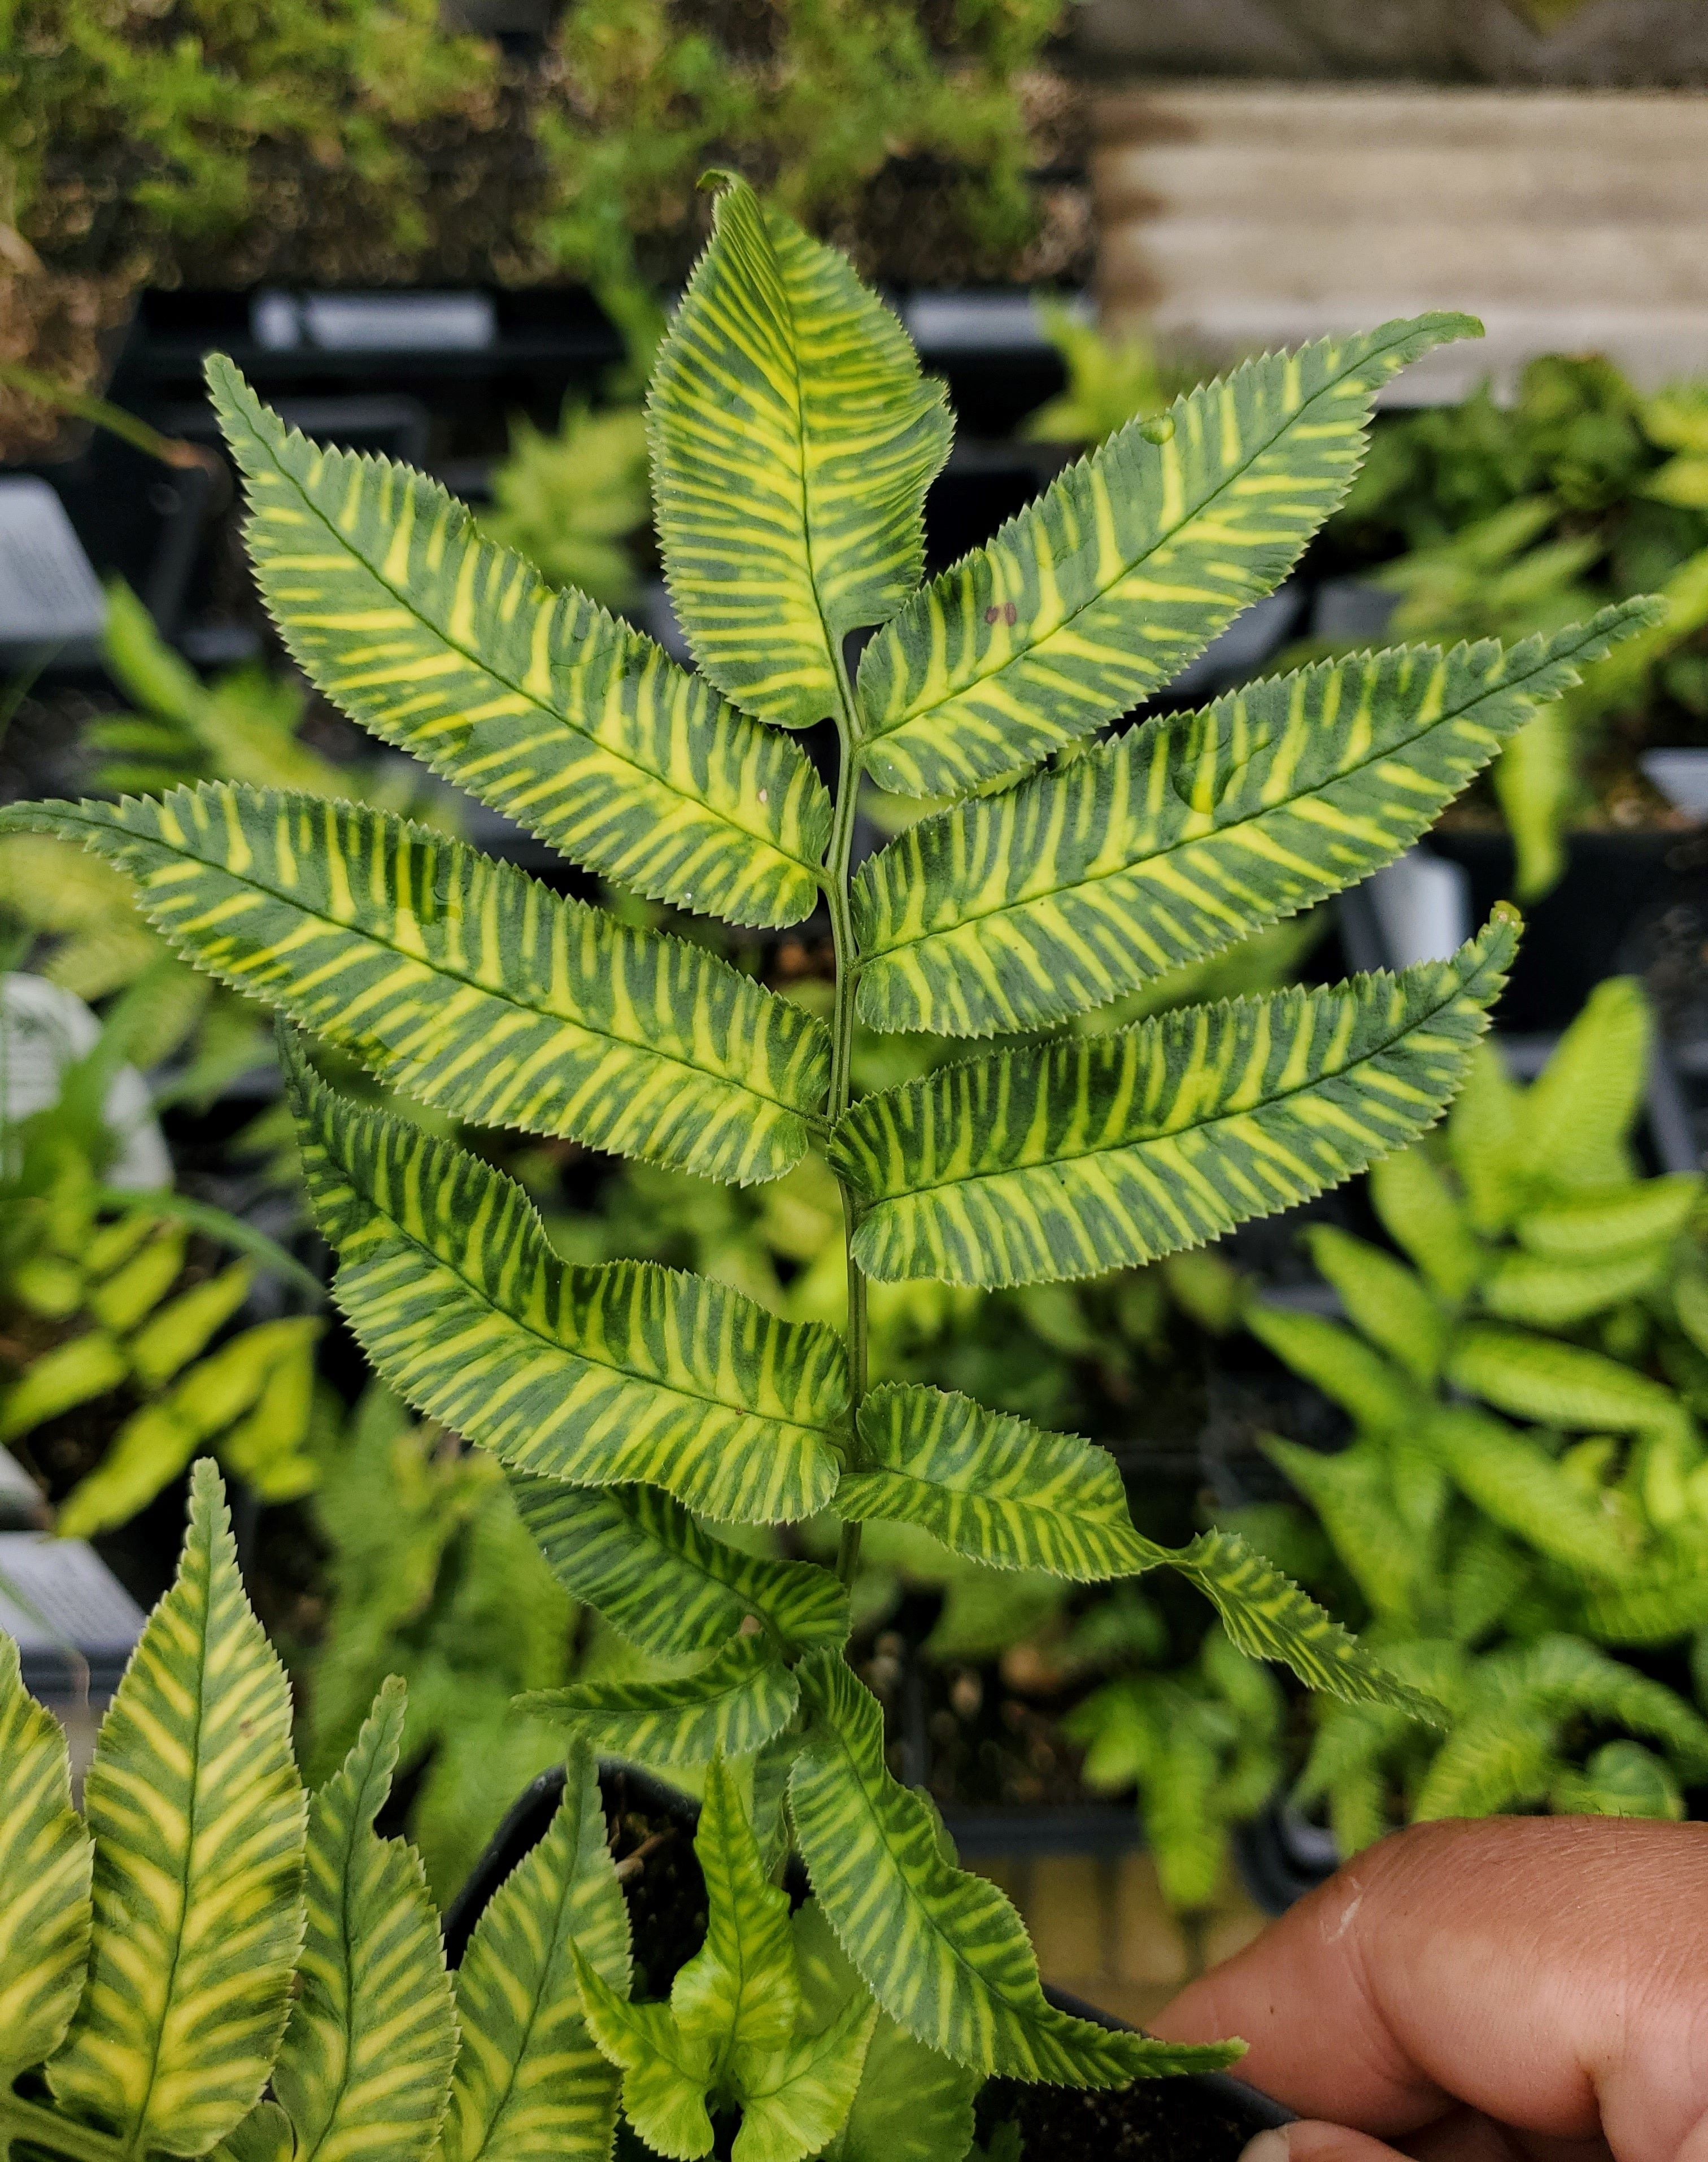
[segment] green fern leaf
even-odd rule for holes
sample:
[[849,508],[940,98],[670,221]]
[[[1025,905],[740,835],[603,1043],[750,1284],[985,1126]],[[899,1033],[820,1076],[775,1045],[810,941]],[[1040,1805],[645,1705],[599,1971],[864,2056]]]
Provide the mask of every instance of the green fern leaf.
[[1383,1250],[1328,1224],[1313,1227],[1306,1235],[1311,1256],[1320,1273],[1335,1289],[1349,1319],[1361,1333],[1421,1385],[1434,1382],[1447,1345],[1448,1318],[1421,1277]]
[[1246,1309],[1246,1326],[1282,1362],[1346,1410],[1364,1430],[1384,1433],[1402,1425],[1416,1413],[1418,1391],[1411,1378],[1350,1329],[1325,1316],[1257,1299]]
[[844,1642],[850,1626],[848,1593],[831,1571],[816,1564],[753,1556],[712,1537],[669,1496],[643,1485],[593,1491],[512,1473],[511,1488],[523,1520],[559,1581],[640,1649],[669,1658],[712,1649],[734,1637],[750,1615],[759,1619],[774,1645],[784,1653]]
[[809,725],[842,710],[842,639],[850,631],[885,621],[919,582],[924,490],[947,457],[952,430],[940,384],[924,380],[902,327],[860,284],[843,255],[812,240],[739,180],[729,179],[718,196],[713,238],[694,273],[660,355],[647,408],[659,530],[672,603],[703,670],[742,709],[789,728]]
[[[1319,1719],[1308,1759],[1293,1793],[1296,1804],[1307,1810],[1328,1799],[1343,1854],[1349,1856],[1387,1831],[1388,1770],[1421,1755],[1424,1762],[1439,1743],[1436,1735],[1422,1733],[1403,1712],[1389,1705],[1335,1703],[1318,1705]],[[1457,1716],[1465,1705],[1469,1689],[1470,1657],[1458,1645],[1439,1639],[1412,1639],[1389,1643],[1383,1649],[1393,1672]]]
[[1466,1645],[1484,1639],[1506,1619],[1528,1590],[1535,1573],[1527,1554],[1491,1523],[1474,1523],[1459,1543],[1449,1569],[1445,1587],[1447,1623],[1453,1638]]
[[1559,1771],[1554,1721],[1539,1711],[1517,1705],[1503,1705],[1498,1712],[1474,1716],[1454,1731],[1431,1763],[1412,1808],[1413,1821],[1425,1822],[1447,1818],[1480,1817],[1522,1810],[1543,1800]]
[[1530,1197],[1526,1133],[1525,1092],[1512,1081],[1496,1048],[1484,1043],[1473,1054],[1446,1131],[1447,1151],[1465,1194],[1466,1211],[1476,1230],[1488,1236],[1502,1233]]
[[1168,1559],[1168,1550],[1142,1538],[1133,1528],[1120,1476],[1112,1456],[1076,1437],[1046,1432],[1021,1419],[990,1412],[964,1396],[924,1387],[889,1385],[872,1390],[861,1401],[858,1423],[862,1458],[840,1480],[834,1506],[849,1521],[888,1520],[917,1524],[957,1553],[998,1569],[1038,1569],[1080,1582],[1138,1574]]
[[1417,1438],[1444,1463],[1456,1486],[1485,1515],[1535,1549],[1596,1579],[1619,1580],[1632,1574],[1635,1558],[1622,1521],[1610,1515],[1569,1478],[1541,1444],[1484,1413],[1466,1407],[1449,1407],[1437,1410],[1417,1428]]
[[1430,1564],[1430,1550],[1396,1508],[1387,1444],[1363,1440],[1328,1454],[1273,1436],[1262,1443],[1265,1453],[1311,1506],[1334,1549],[1375,1614],[1410,1618],[1421,1578]]
[[858,1102],[833,1134],[832,1160],[856,1200],[854,1254],[866,1273],[885,1282],[919,1276],[986,1286],[1089,1275],[1202,1243],[1251,1215],[1269,1213],[1333,1186],[1428,1126],[1452,1094],[1509,964],[1517,937],[1510,915],[1502,913],[1452,960],[1337,986],[1183,1010],[1117,1033],[992,1054]]
[[263,593],[297,661],[326,696],[382,739],[409,752],[586,867],[652,897],[748,924],[779,926],[801,920],[815,905],[831,810],[824,787],[798,749],[725,706],[705,683],[671,665],[656,647],[577,593],[555,594],[522,558],[480,539],[467,511],[426,478],[384,460],[319,448],[259,403],[231,363],[217,355],[206,364],[211,392],[230,447],[250,483],[248,544]]
[[1655,1286],[1667,1271],[1669,1256],[1664,1246],[1653,1246],[1579,1262],[1530,1252],[1503,1253],[1487,1273],[1481,1287],[1481,1304],[1501,1319],[1541,1329],[1564,1329],[1640,1295]]
[[574,1268],[559,1262],[522,1191],[478,1159],[381,1112],[360,1110],[334,1096],[288,1044],[285,1053],[307,1184],[321,1230],[341,1259],[334,1294],[375,1366],[409,1402],[521,1470],[582,1485],[659,1484],[686,1504],[727,1522],[796,1521],[827,1505],[834,1490],[846,1416],[846,1365],[838,1340],[819,1325],[785,1324],[725,1287],[645,1264]]
[[373,1820],[386,1801],[403,1735],[406,1694],[401,1680],[387,1680],[342,1768],[310,1802],[307,1856],[307,1934],[299,1964],[298,1991],[271,2083],[295,2129],[296,2162],[347,2162],[347,2158],[420,2162],[436,2144],[449,2089],[457,2036],[439,1929],[418,1856],[400,1841],[375,1836]]
[[1634,1369],[1590,1350],[1491,1324],[1464,1327],[1455,1339],[1446,1371],[1454,1385],[1499,1410],[1549,1426],[1590,1431],[1637,1432],[1674,1425],[1684,1415],[1674,1392]]
[[1481,1815],[1542,1799],[1554,1783],[1558,1732],[1575,1721],[1619,1726],[1669,1750],[1690,1779],[1708,1770],[1708,1725],[1672,1690],[1576,1639],[1555,1634],[1490,1657],[1481,1666],[1465,1716],[1441,1747],[1419,1791],[1413,1813],[1418,1820]]
[[[233,1473],[248,1470],[227,1444],[256,1410],[270,1411],[269,1392],[282,1376],[305,1409],[312,1386],[312,1351],[321,1325],[311,1317],[295,1316],[262,1323],[228,1340],[186,1372],[162,1396],[144,1402],[120,1425],[104,1458],[66,1496],[57,1515],[60,1536],[90,1538],[130,1520],[185,1469],[199,1448],[217,1442]],[[274,1422],[274,1437],[289,1442],[289,1424]]]
[[1412,358],[1478,327],[1465,316],[1433,315],[1251,362],[1177,400],[1162,423],[1134,421],[1063,475],[1038,500],[916,597],[866,649],[857,680],[865,766],[881,786],[906,794],[947,796],[1026,769],[1052,749],[1124,713],[1171,678],[1248,603],[1276,585],[1350,483],[1376,391]]
[[32,826],[83,841],[135,879],[144,913],[196,964],[357,1052],[406,1094],[478,1123],[556,1135],[739,1183],[780,1176],[803,1155],[828,1078],[828,1031],[701,947],[617,924],[601,911],[557,896],[518,870],[392,816],[349,805],[209,784],[165,799],[30,807]]
[[1456,1305],[1467,1297],[1483,1270],[1486,1256],[1461,1206],[1425,1146],[1416,1146],[1382,1159],[1371,1168],[1367,1188],[1373,1208],[1384,1230],[1424,1276],[1438,1295]]
[[[979,2074],[928,2049],[880,2013],[866,2050],[860,2081],[842,2129],[824,2148],[828,2162],[941,2162],[943,2156],[967,2156],[974,2135],[973,2099],[980,2083]],[[797,1909],[792,1925],[797,1961],[811,2030],[820,2033],[868,2002],[868,1992],[815,1898]]]
[[1643,1103],[1648,1081],[1652,1023],[1642,985],[1632,978],[1613,978],[1597,985],[1523,1099],[1522,1142],[1524,1164],[1533,1178],[1557,1190],[1622,1184],[1634,1169],[1627,1137]]
[[722,1754],[711,1757],[694,1846],[706,1887],[708,1924],[701,1949],[676,1971],[669,2001],[678,2030],[686,2038],[711,2044],[714,2082],[747,2050],[771,2050],[789,2043],[802,2008],[791,1939],[788,1893],[768,1880],[752,1828],[744,1812],[734,1775]]
[[1413,1718],[1439,1726],[1443,1713],[1434,1699],[1404,1683],[1365,1649],[1300,1589],[1235,1533],[1214,1529],[1199,1535],[1173,1564],[1214,1603],[1230,1640],[1249,1657],[1283,1662],[1308,1687],[1349,1702],[1394,1705]]
[[744,1755],[757,1749],[786,1726],[797,1709],[800,1692],[793,1673],[779,1662],[774,1647],[762,1636],[738,1637],[698,1669],[672,1681],[590,1682],[523,1694],[513,1701],[518,1712],[561,1721],[599,1752],[671,1767],[708,1763],[717,1755]]
[[231,2131],[259,2097],[285,2026],[293,1963],[300,1941],[306,1803],[290,1755],[289,1691],[284,1674],[244,1597],[220,1480],[206,1460],[193,1473],[189,1529],[176,1581],[155,1608],[102,1724],[84,1803],[95,1846],[91,1954],[88,1982],[65,2043],[47,2071],[60,2102],[109,2127],[128,2151],[200,2154]]
[[24,1688],[18,1645],[0,1634],[0,2096],[9,2092],[17,2073],[48,2058],[63,2041],[83,1989],[90,1947],[92,1848],[71,1803],[68,1753],[64,1731]]
[[1247,687],[1202,712],[1152,722],[999,796],[979,799],[916,824],[861,867],[851,890],[859,960],[859,1013],[872,1026],[974,1037],[1041,1026],[1101,1004],[1352,885],[1408,848],[1541,699],[1555,696],[1623,629],[1642,621],[1643,603],[1629,603],[1546,640],[1536,637],[1508,651],[1491,641],[1452,650],[1406,649],[1335,662]]
[[1536,1256],[1582,1263],[1627,1256],[1632,1250],[1668,1246],[1684,1231],[1704,1191],[1700,1174],[1688,1172],[1645,1179],[1611,1193],[1588,1193],[1538,1209],[1519,1219],[1512,1228],[1520,1244]]
[[1697,1556],[1669,1559],[1633,1571],[1616,1584],[1586,1585],[1579,1621],[1585,1632],[1604,1643],[1636,1648],[1670,1646],[1708,1627],[1708,1573]]
[[1664,1748],[1693,1784],[1708,1773],[1708,1723],[1674,1690],[1572,1637],[1556,1634],[1514,1649],[1509,1669],[1493,1680],[1491,1694],[1507,1700],[1533,1697],[1559,1721],[1582,1718],[1621,1726]]
[[130,1371],[123,1346],[104,1330],[91,1328],[39,1354],[0,1396],[0,1444],[16,1441],[49,1420],[123,1385]]
[[295,2140],[289,2118],[277,2102],[264,2100],[250,2111],[234,2130],[212,2150],[216,2162],[295,2162]]
[[462,2036],[441,2153],[447,2162],[609,2162],[614,2123],[619,2083],[587,2033],[577,1974],[577,1951],[610,1985],[627,1988],[629,1973],[629,1919],[609,1852],[593,1760],[578,1746],[571,1753],[562,1802],[546,1834],[505,1881],[481,1914],[456,1977],[457,2013]]
[[849,1958],[884,2010],[906,2031],[940,2054],[982,2071],[1076,2086],[1112,2086],[1141,2077],[1224,2066],[1239,2055],[1239,2045],[1178,2046],[1105,2031],[1055,2011],[1043,1998],[1032,1948],[1018,1915],[995,1886],[953,1867],[939,1851],[938,1820],[927,1804],[898,1783],[885,1767],[881,1710],[839,1659],[815,1652],[797,1669],[812,1723],[791,1780],[791,1809],[814,1892]]
[[1548,1799],[1555,1813],[1597,1815],[1665,1821],[1681,1821],[1685,1813],[1684,1799],[1667,1764],[1643,1746],[1628,1741],[1615,1741],[1595,1751],[1581,1773],[1568,1769],[1557,1781]]
[[606,2060],[621,2071],[621,2104],[630,2125],[647,2147],[671,2162],[694,2162],[712,2152],[714,2133],[707,2103],[713,2076],[713,2047],[704,2039],[692,2039],[681,2034],[667,2003],[632,2003],[605,1981],[578,1951],[574,1951],[583,2011],[588,2029]]
[[864,2076],[868,2051],[880,2014],[875,2003],[855,2001],[821,2034],[798,2038],[768,2051],[750,2053],[741,2071],[743,2120],[731,2148],[732,2162],[805,2162],[806,2157],[821,2155],[845,2124]]
[[126,1345],[126,1355],[138,1381],[149,1391],[162,1388],[205,1350],[215,1334],[241,1310],[254,1286],[255,1265],[243,1261],[196,1284],[157,1308]]

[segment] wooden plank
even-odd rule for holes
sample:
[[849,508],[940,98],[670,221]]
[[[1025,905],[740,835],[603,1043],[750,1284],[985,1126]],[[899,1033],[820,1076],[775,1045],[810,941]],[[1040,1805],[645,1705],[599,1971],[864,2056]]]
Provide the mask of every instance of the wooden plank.
[[1708,220],[1708,130],[1699,149],[1668,149],[1640,159],[1586,157],[1569,142],[1535,147],[1486,146],[1472,156],[1453,145],[1397,143],[1377,157],[1332,141],[1313,147],[1275,144],[1266,138],[1113,144],[1094,154],[1091,168],[1099,214],[1106,225],[1164,214],[1257,216],[1280,223],[1308,223],[1327,217],[1414,217],[1426,205],[1432,218],[1476,223],[1491,215],[1554,226],[1585,220],[1598,222],[1651,222],[1658,214],[1694,221]]
[[1318,149],[1326,142],[1340,148],[1386,150],[1412,142],[1479,152],[1490,146],[1576,149],[1581,156],[1647,155],[1668,149],[1687,153],[1708,148],[1708,95],[1692,91],[1568,91],[1370,85],[1154,84],[1103,91],[1093,100],[1091,125],[1098,144],[1260,138],[1274,148]]
[[1100,265],[1103,292],[1113,305],[1128,295],[1185,300],[1199,295],[1268,295],[1298,303],[1357,301],[1395,313],[1424,308],[1474,308],[1478,300],[1536,306],[1566,300],[1615,307],[1708,306],[1708,221],[1689,225],[1542,227],[1489,221],[1477,226],[1391,220],[1340,221],[1328,227],[1249,220],[1167,217],[1124,224],[1105,235]]
[[1535,92],[1358,86],[1155,84],[1099,100],[1094,178],[1102,228],[1099,295],[1112,326],[1147,326],[1167,343],[1214,363],[1429,308],[1458,308],[1485,318],[1487,342],[1433,355],[1393,388],[1396,403],[1460,394],[1487,375],[1506,386],[1527,358],[1546,350],[1603,350],[1646,385],[1708,370],[1708,97],[1682,93]]

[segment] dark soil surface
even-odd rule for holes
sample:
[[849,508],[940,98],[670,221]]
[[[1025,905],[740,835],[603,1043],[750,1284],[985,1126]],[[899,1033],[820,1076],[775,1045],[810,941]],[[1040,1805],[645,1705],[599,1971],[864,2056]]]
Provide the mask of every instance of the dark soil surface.
[[1194,2080],[1143,2081],[1117,2093],[1085,2092],[993,2080],[982,2092],[978,2104],[979,2133],[987,2149],[998,2128],[1009,2122],[1019,2131],[1023,2162],[1234,2162],[1245,2144],[1263,2126],[1255,2113],[1243,2112],[1234,2101]]
[[[625,1799],[619,1790],[625,1783],[619,1774],[606,1796],[613,1853],[624,1882],[637,1966],[636,1997],[666,1998],[673,1975],[699,1947],[705,1935],[708,1914],[704,1880],[693,1848],[692,1830],[682,1822],[650,1806],[641,1799]],[[633,1873],[624,1872],[624,1862],[630,1862]]]

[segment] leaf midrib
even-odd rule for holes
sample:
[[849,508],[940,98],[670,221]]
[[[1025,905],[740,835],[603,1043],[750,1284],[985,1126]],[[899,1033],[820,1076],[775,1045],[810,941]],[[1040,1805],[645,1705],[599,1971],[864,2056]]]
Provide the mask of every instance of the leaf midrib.
[[[227,864],[212,863],[185,850],[183,859],[196,863],[208,871],[231,879],[234,883],[357,941],[368,943],[450,984],[473,989],[517,1012],[566,1028],[578,1028],[612,1045],[661,1060],[701,1079],[739,1090],[812,1125],[818,1124],[814,1113],[736,1077],[713,1073],[676,1052],[640,1037],[625,1037],[589,1021],[555,1015],[525,1001],[506,985],[495,986],[412,952],[375,930],[346,923],[306,904],[300,896],[285,892],[258,877],[233,870]],[[128,838],[137,838],[173,853],[170,843],[147,835],[135,835],[132,828],[77,815],[75,820],[91,832],[104,834],[118,833]],[[329,1035],[337,1025],[336,1021],[324,1028]],[[65,823],[75,822],[73,817],[65,817]],[[561,897],[550,896],[560,906]],[[677,942],[690,952],[686,942]],[[155,923],[165,936],[165,927]]]
[[1428,1006],[1355,1061],[1337,1069],[1334,1074],[1318,1074],[1237,1110],[1220,1110],[1167,1131],[1067,1151],[1055,1152],[1034,1162],[969,1172],[958,1178],[937,1178],[874,1196],[867,1205],[871,1210],[955,1187],[1021,1177],[1061,1165],[1181,1138],[1235,1117],[1247,1117],[1288,1102],[1295,1097],[1321,1087],[1326,1080],[1345,1078],[1393,1048],[1402,1039],[1428,1023],[1467,995],[1468,977],[1457,979],[1450,995]]
[[[840,650],[827,619],[817,573],[811,491],[808,480],[808,448],[804,381],[800,367],[798,328],[787,279],[762,208],[755,201],[755,214],[765,235],[777,274],[778,289],[788,325],[787,358],[794,389],[793,412],[798,452],[802,543],[807,582],[831,680],[839,703],[846,709],[848,702],[841,687]],[[851,728],[854,715],[844,710],[844,718]]]
[[[477,671],[527,702],[531,710],[566,728],[650,784],[661,788],[678,801],[690,804],[749,839],[770,849],[817,883],[819,868],[805,857],[795,854],[774,834],[744,825],[734,815],[675,786],[670,780],[542,701],[525,686],[465,646],[425,614],[408,590],[394,584],[358,546],[333,523],[259,430],[248,425],[249,439],[261,446],[274,471],[291,487],[300,503],[332,536],[335,545],[353,556],[381,590],[392,597],[428,634]],[[618,623],[594,603],[595,614],[618,639],[641,634]],[[681,671],[691,681],[698,681],[715,701],[725,703],[717,689],[692,671]],[[471,521],[467,544],[479,545]],[[561,593],[541,576],[541,587],[552,593]],[[733,707],[732,713],[757,726]]]
[[[1172,526],[1158,532],[1143,550],[1127,559],[1115,575],[1098,586],[1085,601],[1048,629],[1009,650],[1001,661],[984,664],[964,682],[925,702],[910,705],[895,721],[867,730],[863,741],[873,744],[964,697],[980,684],[1019,662],[1073,628],[1081,616],[1104,599],[1112,586],[1213,506],[1222,494],[1303,418],[1320,400],[1406,341],[1402,334],[1385,346],[1367,347],[1357,361],[1327,379],[1273,433],[1255,446],[1243,462],[1230,469],[1214,488],[1201,499]],[[932,603],[940,588],[963,572],[964,562],[943,573],[925,589],[922,599]],[[1098,452],[1078,462],[1081,471],[1091,470]],[[1037,504],[1016,514],[1016,521],[1026,518]],[[1406,323],[1405,334],[1415,333],[1416,322]],[[896,619],[899,645],[901,621]]]
[[[1375,765],[1406,753],[1439,728],[1473,713],[1478,707],[1506,692],[1517,691],[1555,661],[1572,660],[1590,640],[1587,624],[1585,636],[1568,654],[1546,645],[1535,666],[1523,676],[1485,687],[1465,702],[1439,714],[1398,742],[1337,770],[1326,782],[1299,790],[1274,804],[1260,805],[1242,817],[1214,825],[1203,833],[1183,837],[1110,870],[1068,880],[956,916],[953,920],[870,950],[856,965],[862,973],[869,964],[922,948],[990,918],[1014,914],[1052,900],[1061,895],[1090,891],[1108,881],[1142,876],[1152,865],[1162,865],[1182,850],[1212,845],[1249,826],[1285,813],[1345,781],[1353,781]],[[1068,767],[1061,774],[1024,781],[1021,786],[1042,787],[1047,781],[1071,779],[1074,769]],[[1118,741],[1124,749],[1142,731],[1142,724]],[[953,808],[939,815],[947,822],[961,815]],[[1451,658],[1451,650],[1433,650],[1441,659]],[[1243,934],[1230,931],[1226,943]],[[974,799],[983,806],[992,799]]]
[[[574,1943],[574,1933],[568,1926],[581,1884],[577,1875],[585,1806],[585,1795],[577,1813],[576,1841],[571,1850],[553,1911],[551,1935],[541,1967],[538,1987],[531,1992],[525,2018],[520,2023],[514,2053],[506,2053],[503,2089],[494,2092],[493,2107],[473,2155],[462,2157],[462,2162],[480,2162],[488,2151],[517,2096],[537,2025],[548,2016],[547,1989],[559,1969],[566,1945]],[[584,2033],[588,2031],[577,1992],[577,2017]],[[555,1998],[548,2008],[553,2016],[562,2008]],[[572,1957],[567,1966],[573,1972]]]
[[133,2127],[124,2144],[126,2156],[138,2157],[144,2154],[144,2137],[149,2126],[149,2114],[159,2080],[166,2020],[172,2006],[178,1973],[182,1964],[190,1908],[191,1866],[196,1847],[201,1772],[201,1740],[207,1721],[208,1644],[213,1623],[215,1548],[217,1529],[210,1505],[207,1515],[202,1626],[197,1642],[191,1779],[184,1814],[185,1836],[183,1846],[182,1902],[174,1926],[172,1946],[160,1999],[161,2016],[151,2037],[148,2071],[143,2095],[137,2107]]
[[[362,1787],[352,1794],[350,1814],[339,1832],[338,1848],[340,1861],[338,1952],[344,1987],[342,2014],[338,2024],[345,2046],[344,2076],[314,2143],[299,2147],[296,2162],[314,2162],[336,2128],[350,2092],[352,2068],[362,2055],[363,2028],[358,2014],[359,1998],[355,1961],[358,1923],[353,1904],[353,1860],[363,1832],[372,1835],[373,1822],[389,1791],[391,1771],[379,1768],[385,1744],[363,1765]],[[380,1789],[370,1810],[365,1798],[377,1786]]]

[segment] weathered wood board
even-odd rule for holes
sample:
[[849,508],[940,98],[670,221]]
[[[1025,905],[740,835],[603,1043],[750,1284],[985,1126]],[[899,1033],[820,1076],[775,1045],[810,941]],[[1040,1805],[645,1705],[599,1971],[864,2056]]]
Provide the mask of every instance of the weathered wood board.
[[1094,175],[1100,227],[1099,299],[1111,328],[1149,325],[1167,342],[1215,360],[1431,307],[1460,308],[1483,317],[1487,339],[1434,355],[1401,379],[1397,395],[1416,400],[1458,395],[1487,374],[1503,383],[1534,352],[1600,349],[1648,385],[1708,369],[1708,94],[1434,89],[1417,86],[1157,83],[1108,91],[1096,102]]

